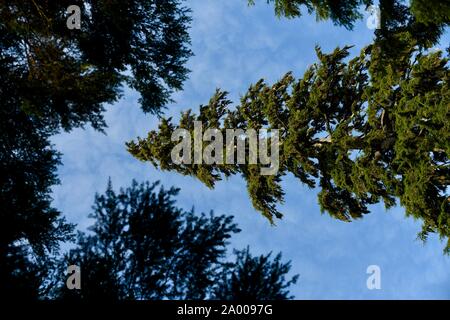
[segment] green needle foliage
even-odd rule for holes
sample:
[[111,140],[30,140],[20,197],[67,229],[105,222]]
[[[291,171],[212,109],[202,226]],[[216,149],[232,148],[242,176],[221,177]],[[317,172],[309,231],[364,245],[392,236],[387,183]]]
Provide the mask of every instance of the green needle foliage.
[[[337,25],[343,26],[349,29],[352,29],[356,21],[364,16],[364,10],[376,2],[372,0],[264,0],[269,4],[273,4],[275,13],[278,17],[295,18],[302,16],[302,7],[310,14],[315,13],[318,20],[326,20],[330,19]],[[403,10],[410,9],[411,12],[417,22],[427,24],[441,24],[450,22],[450,1],[446,0],[442,1],[418,0],[411,0],[409,9],[406,4],[406,1],[390,0],[382,0],[378,1],[380,7],[384,13],[388,13],[393,6],[405,8]],[[254,5],[257,0],[248,0],[248,5]],[[387,17],[384,17],[385,22]]]
[[[140,105],[145,112],[159,113],[167,102],[172,91],[181,89],[188,72],[184,65],[191,54],[187,29],[190,22],[189,10],[182,6],[180,0],[89,0],[83,1],[62,0],[58,1],[38,0],[25,1],[19,0],[8,0],[0,2],[0,63],[8,66],[9,82],[14,84],[20,109],[30,115],[37,116],[45,120],[47,125],[55,129],[61,128],[69,130],[89,122],[96,130],[105,127],[102,114],[105,103],[113,103],[120,97],[122,85],[127,85],[141,94]],[[66,25],[69,14],[65,12],[70,5],[78,5],[81,9],[81,29],[69,30]]]
[[297,276],[290,280],[284,279],[290,269],[290,263],[281,263],[281,254],[272,260],[269,255],[258,257],[252,257],[248,249],[238,253],[235,261],[227,262],[227,249],[230,237],[240,231],[231,216],[208,214],[196,215],[193,210],[186,212],[176,207],[174,198],[179,190],[174,188],[157,190],[158,183],[137,185],[134,181],[131,187],[116,193],[109,182],[105,195],[97,195],[91,216],[95,220],[89,233],[79,233],[77,247],[71,250],[61,262],[61,271],[55,274],[64,275],[64,270],[69,265],[77,265],[81,267],[81,290],[70,291],[66,288],[64,279],[54,294],[56,298],[90,300],[111,299],[115,300],[132,299],[158,300],[165,299],[238,299],[269,300],[290,298],[288,288],[297,281]]
[[[318,201],[323,211],[340,220],[349,221],[360,218],[369,212],[369,206],[383,201],[387,209],[400,202],[407,214],[422,221],[423,227],[420,238],[425,239],[430,232],[438,233],[440,237],[449,239],[450,233],[449,161],[450,147],[450,101],[448,53],[426,50],[437,42],[445,24],[425,25],[416,21],[407,8],[393,1],[385,1],[383,5],[391,4],[388,17],[373,43],[353,59],[348,59],[350,47],[338,48],[328,55],[316,48],[318,62],[308,68],[301,79],[295,79],[290,72],[272,86],[261,80],[251,86],[237,106],[232,107],[226,92],[218,90],[207,105],[201,106],[198,116],[189,111],[182,114],[179,124],[174,124],[171,119],[162,119],[159,130],[150,132],[147,138],[128,143],[129,152],[142,161],[148,161],[164,170],[169,170],[196,177],[210,187],[223,178],[240,173],[245,180],[253,206],[271,221],[282,216],[276,206],[284,201],[284,191],[279,183],[284,175],[291,174],[310,188],[319,187]],[[170,152],[176,143],[171,141],[172,132],[179,127],[192,131],[194,120],[203,121],[203,128],[217,128],[223,132],[228,128],[280,129],[280,168],[276,176],[261,176],[259,165],[240,164],[178,165],[172,162]],[[450,240],[444,250],[450,254]]]
[[[273,3],[276,16],[281,17],[294,18],[302,16],[302,6],[311,15],[314,11],[318,20],[324,20],[331,19],[336,25],[340,25],[350,29],[352,29],[354,21],[363,17],[361,7],[370,5],[374,2],[371,0],[264,0],[268,3]],[[254,5],[256,1],[254,0],[248,0],[248,5]]]

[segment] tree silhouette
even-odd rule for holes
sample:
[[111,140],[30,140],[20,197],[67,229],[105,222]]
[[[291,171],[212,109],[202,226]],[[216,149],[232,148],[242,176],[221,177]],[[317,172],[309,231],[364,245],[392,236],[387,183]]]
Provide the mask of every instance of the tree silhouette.
[[[409,8],[395,1],[383,1],[385,20],[373,44],[363,49],[360,55],[348,61],[350,47],[338,48],[328,55],[316,48],[319,61],[309,68],[299,80],[288,73],[272,86],[261,80],[251,86],[235,109],[225,92],[218,89],[207,105],[201,106],[198,116],[191,111],[183,112],[179,125],[163,118],[157,131],[151,131],[146,138],[128,143],[129,152],[142,161],[148,161],[157,167],[196,177],[210,188],[224,177],[240,173],[247,182],[247,188],[254,207],[271,221],[282,216],[276,205],[284,200],[284,193],[280,183],[283,176],[289,173],[311,188],[319,186],[319,203],[322,210],[343,221],[358,219],[369,212],[369,205],[383,201],[387,208],[394,206],[398,198],[408,214],[423,221],[422,240],[432,231],[447,239],[450,235],[449,159],[450,147],[450,101],[448,55],[441,51],[428,51],[438,40],[447,20],[434,24],[424,24],[416,21]],[[250,149],[247,142],[246,164],[227,164],[225,160],[209,164],[175,164],[171,158],[171,151],[179,143],[171,140],[175,129],[186,129],[193,135],[194,121],[202,121],[204,129],[217,128],[224,136],[227,129],[280,129],[279,169],[276,175],[266,176],[260,174],[262,165],[249,164]],[[224,146],[214,152],[225,156],[228,149]],[[301,2],[279,0],[277,4]],[[444,251],[450,253],[450,240]]]
[[[235,262],[227,262],[227,248],[231,236],[240,231],[231,216],[208,214],[196,215],[193,210],[186,212],[176,207],[174,199],[178,192],[176,188],[155,190],[159,183],[138,185],[134,180],[131,187],[115,193],[110,182],[105,194],[96,196],[94,212],[89,216],[95,220],[88,233],[79,233],[77,244],[61,261],[60,271],[70,265],[78,265],[81,269],[81,290],[71,291],[65,288],[64,278],[53,295],[60,298],[89,300],[110,299],[236,299],[289,299],[288,287],[296,282],[297,276],[288,281],[284,278],[290,269],[290,263],[282,264],[280,254],[272,262],[270,255],[253,258],[247,249],[239,253]],[[242,280],[240,284],[235,283]]]
[[235,251],[236,261],[225,266],[214,293],[214,297],[221,300],[250,300],[254,301],[271,300],[280,300],[291,299],[294,297],[289,295],[288,289],[291,285],[296,283],[298,276],[294,276],[291,280],[286,281],[285,276],[290,271],[290,263],[284,264],[281,261],[281,253],[278,254],[272,262],[270,254],[253,257],[250,253],[248,246],[246,250],[239,251]]
[[[17,97],[17,107],[30,115],[38,116],[55,130],[61,127],[66,131],[89,122],[96,130],[105,127],[102,114],[105,103],[115,102],[120,97],[122,85],[127,85],[141,93],[140,105],[145,112],[159,113],[167,102],[172,91],[181,89],[188,71],[184,65],[191,53],[188,47],[190,39],[187,30],[190,21],[189,12],[179,0],[75,0],[50,1],[46,0],[20,1],[1,1],[0,8],[0,62],[7,71],[7,81],[14,86]],[[69,15],[65,12],[70,5],[78,5],[81,10],[81,29],[70,30],[66,24]]]
[[47,269],[43,260],[38,257],[36,258],[27,245],[22,245],[15,243],[3,249],[0,267],[0,289],[3,299],[10,300],[17,300],[25,301],[36,300],[42,296],[43,292],[44,278],[48,276]]
[[7,80],[8,76],[4,66],[0,63],[0,212],[0,292],[4,293],[8,292],[7,297],[36,298],[39,292],[40,263],[48,254],[55,253],[58,248],[59,242],[69,240],[73,227],[65,222],[58,211],[51,207],[51,187],[57,183],[56,170],[59,160],[59,154],[54,151],[48,140],[49,133],[37,118],[26,115],[18,106],[18,98],[14,84]]
[[[57,183],[56,169],[60,162],[60,157],[49,141],[49,137],[62,129],[67,130],[90,123],[95,129],[102,130],[106,125],[103,119],[104,104],[117,101],[121,94],[122,87],[127,85],[141,94],[140,105],[145,112],[159,113],[167,102],[172,91],[181,89],[188,72],[184,65],[190,54],[188,28],[190,22],[189,11],[177,0],[115,0],[59,1],[37,0],[29,1],[9,0],[0,2],[0,215],[2,221],[0,228],[0,292],[9,292],[8,297],[37,297],[43,276],[41,267],[49,264],[52,255],[56,254],[60,242],[70,240],[73,226],[66,223],[57,210],[51,206],[50,188]],[[68,5],[78,5],[81,9],[81,30],[69,30],[66,25]]]

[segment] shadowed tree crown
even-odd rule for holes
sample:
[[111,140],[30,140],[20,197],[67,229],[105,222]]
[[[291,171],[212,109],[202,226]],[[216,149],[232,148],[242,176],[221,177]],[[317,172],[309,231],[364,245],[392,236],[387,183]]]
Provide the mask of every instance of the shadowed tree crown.
[[[146,112],[159,113],[170,98],[170,93],[181,88],[188,71],[184,66],[191,54],[187,29],[190,22],[189,10],[183,7],[181,0],[63,0],[59,1],[39,0],[26,1],[18,0],[7,0],[0,3],[0,63],[4,66],[6,81],[15,85],[18,105],[25,113],[39,117],[55,129],[69,130],[89,122],[97,130],[105,126],[102,115],[104,103],[113,103],[120,97],[121,89],[125,84],[139,92],[141,108]],[[81,10],[81,29],[70,30],[65,23],[71,13],[65,13],[70,5],[78,5]]]
[[[127,85],[141,94],[140,105],[145,112],[159,113],[167,102],[172,91],[181,89],[188,71],[183,65],[191,54],[187,29],[190,22],[189,11],[177,0],[57,0],[6,0],[0,2],[0,216],[0,292],[7,292],[10,297],[36,298],[39,293],[41,266],[47,265],[50,254],[55,254],[60,242],[70,239],[73,226],[65,222],[59,211],[51,206],[51,188],[59,182],[55,173],[61,158],[49,141],[50,136],[62,130],[69,130],[90,123],[95,129],[102,130],[106,125],[103,119],[104,104],[117,101],[121,94],[121,88]],[[81,10],[81,29],[70,30],[66,23],[70,14],[65,11],[72,5],[77,5]]]
[[235,261],[227,262],[227,246],[232,235],[240,231],[231,216],[208,214],[195,214],[193,210],[186,212],[176,207],[174,199],[178,192],[176,188],[156,190],[158,183],[140,185],[133,181],[131,187],[116,193],[110,183],[105,194],[96,196],[94,210],[90,217],[95,220],[88,233],[79,233],[77,247],[71,250],[61,262],[62,266],[59,276],[63,275],[68,265],[78,265],[81,269],[81,290],[73,292],[67,290],[64,283],[56,295],[61,298],[73,298],[89,300],[108,299],[240,299],[269,300],[290,298],[288,288],[297,281],[297,275],[290,280],[285,278],[290,269],[290,263],[282,263],[280,254],[272,260],[270,254],[252,258],[248,249],[236,252],[237,256]]
[[51,206],[51,189],[58,181],[56,174],[57,167],[60,162],[60,156],[53,148],[49,141],[50,132],[42,124],[39,119],[27,115],[18,107],[20,98],[15,84],[9,81],[4,65],[0,64],[0,221],[0,292],[9,299],[36,299],[39,295],[42,276],[45,272],[45,267],[47,256],[56,252],[60,242],[71,239],[72,225],[66,223],[60,212]]

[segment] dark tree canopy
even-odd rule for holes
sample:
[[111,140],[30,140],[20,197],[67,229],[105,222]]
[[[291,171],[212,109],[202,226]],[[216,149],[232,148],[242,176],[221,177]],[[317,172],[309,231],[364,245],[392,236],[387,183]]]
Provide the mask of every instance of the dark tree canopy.
[[47,275],[47,270],[45,266],[46,261],[39,258],[33,257],[34,253],[29,251],[30,247],[28,245],[18,244],[11,244],[6,248],[7,252],[2,252],[0,259],[0,291],[3,300],[29,301],[38,299],[42,296],[43,290],[43,280]]
[[[261,80],[251,86],[237,107],[232,107],[226,92],[218,90],[207,105],[201,106],[198,116],[190,111],[183,113],[179,124],[174,124],[171,119],[162,119],[159,130],[150,132],[146,139],[139,139],[128,144],[130,153],[142,161],[148,161],[164,170],[170,170],[197,177],[210,188],[221,178],[240,173],[246,181],[249,194],[255,208],[271,220],[282,217],[276,206],[285,199],[280,180],[284,175],[291,174],[309,187],[320,187],[319,202],[322,210],[343,221],[351,221],[369,213],[369,206],[383,201],[387,208],[393,207],[398,199],[409,215],[421,220],[424,226],[420,236],[424,240],[430,232],[437,232],[443,239],[450,237],[450,199],[449,195],[450,171],[449,163],[450,145],[450,102],[448,54],[426,50],[436,43],[447,21],[432,25],[416,22],[408,8],[394,1],[382,1],[387,17],[373,44],[363,50],[359,56],[349,60],[349,46],[326,55],[317,47],[318,62],[309,68],[300,79],[295,79],[290,72],[272,86]],[[249,165],[248,157],[245,165],[218,164],[187,165],[173,163],[170,152],[177,143],[171,141],[172,132],[179,127],[191,131],[195,120],[203,122],[204,129],[217,127],[224,135],[227,128],[281,129],[279,174],[271,176],[260,176],[260,165]],[[450,241],[445,250],[450,253]]]
[[[57,1],[41,0],[26,1],[18,0],[6,0],[0,2],[0,63],[7,72],[5,81],[14,86],[18,109],[45,120],[47,127],[68,130],[89,123],[98,130],[105,126],[102,114],[104,104],[115,102],[120,96],[122,86],[126,84],[140,93],[142,110],[158,114],[170,98],[170,93],[181,88],[188,71],[183,65],[191,54],[187,29],[190,21],[189,10],[183,7],[180,0],[89,0],[83,1],[61,0]],[[65,24],[69,15],[66,11],[70,5],[78,5],[81,9],[81,29],[70,30]]]
[[[290,263],[283,264],[279,254],[272,262],[270,255],[253,258],[247,250],[239,253],[235,262],[226,262],[227,246],[232,235],[240,231],[231,216],[208,214],[195,215],[193,210],[186,212],[176,207],[174,199],[179,190],[173,188],[156,190],[158,183],[137,185],[134,181],[132,186],[118,193],[114,192],[110,183],[105,194],[96,196],[94,211],[89,217],[95,219],[89,233],[79,233],[77,247],[71,250],[61,262],[62,266],[77,265],[81,268],[81,291],[68,291],[64,282],[55,296],[62,298],[79,298],[88,300],[109,299],[211,299],[220,298],[289,299],[288,287],[296,282],[297,277],[287,281],[285,277],[290,269]],[[236,287],[238,279],[246,280]]]
[[56,172],[56,167],[59,163],[59,156],[51,147],[46,137],[46,133],[36,129],[35,123],[20,111],[3,108],[5,101],[2,99],[0,113],[0,143],[1,147],[0,156],[0,201],[1,205],[0,214],[1,219],[0,232],[0,248],[19,240],[26,239],[37,252],[41,252],[52,247],[60,240],[64,240],[67,232],[64,221],[59,217],[60,213],[50,205],[51,200],[50,195],[51,187],[57,183]]
[[[121,94],[121,89],[125,84],[141,93],[140,103],[145,112],[159,113],[167,102],[172,91],[181,89],[188,72],[184,65],[191,54],[187,29],[190,22],[189,11],[177,0],[89,0],[83,1],[51,0],[1,0],[0,5],[0,216],[0,292],[10,292],[9,296],[37,297],[42,276],[41,267],[49,264],[50,255],[56,254],[60,242],[70,239],[73,226],[66,223],[57,210],[51,206],[51,187],[58,183],[56,171],[61,159],[49,141],[50,136],[63,129],[68,131],[88,123],[100,131],[105,125],[103,119],[104,104],[117,101]],[[81,30],[69,30],[66,24],[69,14],[65,12],[70,5],[78,5],[81,9]]]
[[271,262],[271,253],[257,257],[253,257],[248,248],[245,250],[235,251],[236,261],[227,265],[223,270],[218,282],[218,286],[215,291],[215,298],[221,300],[249,300],[253,301],[270,300],[279,300],[292,299],[293,297],[289,295],[288,289],[291,285],[296,283],[298,276],[294,276],[291,280],[287,281],[284,276],[289,273],[290,267],[290,263],[284,264],[280,261],[282,257],[280,252]]
[[0,293],[8,292],[8,297],[37,298],[40,281],[40,269],[38,261],[45,259],[48,254],[53,253],[58,249],[59,242],[69,240],[73,226],[67,224],[58,211],[51,206],[50,188],[58,182],[56,175],[56,170],[59,163],[59,154],[53,149],[48,140],[49,133],[37,118],[26,115],[18,106],[18,100],[15,85],[7,80],[8,76],[4,66],[0,64],[0,220]]

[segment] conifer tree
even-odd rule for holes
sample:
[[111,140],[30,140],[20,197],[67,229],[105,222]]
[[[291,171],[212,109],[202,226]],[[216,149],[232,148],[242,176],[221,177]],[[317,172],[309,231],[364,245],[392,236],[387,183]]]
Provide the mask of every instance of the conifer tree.
[[[181,89],[188,72],[184,65],[190,54],[188,28],[190,22],[189,11],[179,0],[73,0],[50,1],[46,0],[0,0],[0,219],[0,291],[16,298],[36,298],[41,290],[42,266],[48,265],[51,255],[56,253],[60,242],[70,240],[73,227],[60,217],[60,212],[51,206],[51,188],[59,182],[55,173],[61,159],[49,141],[49,137],[62,129],[66,131],[89,124],[101,131],[106,125],[103,119],[104,104],[115,102],[120,97],[122,87],[127,85],[141,94],[140,105],[145,112],[159,113],[167,102],[172,91]],[[66,12],[71,5],[77,5],[81,10],[81,29],[68,29],[67,20],[73,12]]]
[[[316,0],[264,0],[269,4],[273,4],[275,13],[278,17],[295,18],[301,17],[303,13],[302,9],[306,9],[309,14],[315,13],[318,20],[324,20],[331,19],[336,25],[340,25],[352,29],[356,20],[363,18],[365,9],[378,3],[383,12],[389,15],[393,7],[401,8],[404,14],[409,9],[417,22],[427,24],[441,24],[450,22],[450,3],[448,0],[444,1],[428,0],[411,0],[409,7],[405,1],[393,0],[382,0],[378,1],[368,0],[325,0],[320,1]],[[255,5],[256,0],[248,0],[249,5]]]
[[[315,13],[318,20],[322,20],[331,19],[336,25],[340,25],[350,29],[352,28],[355,21],[363,17],[361,7],[370,5],[374,2],[371,0],[327,0],[323,1],[313,0],[264,0],[269,4],[273,4],[275,13],[278,17],[295,18],[303,16],[303,9],[306,9],[306,12],[310,14]],[[255,5],[256,0],[248,0],[249,5]]]
[[[103,119],[104,104],[115,102],[120,97],[122,88],[125,84],[141,94],[140,104],[144,112],[159,113],[169,100],[171,91],[181,89],[188,72],[184,65],[191,54],[187,29],[190,23],[189,10],[183,6],[181,0],[61,0],[57,1],[41,0],[24,1],[20,0],[9,0],[0,2],[0,62],[8,68],[9,81],[15,86],[19,108],[29,115],[38,116],[55,130],[61,129],[68,130],[89,123],[98,130],[105,126]],[[80,29],[69,29],[66,22],[72,13],[66,10],[74,4],[80,8]]]
[[253,301],[294,299],[294,297],[289,295],[289,287],[297,282],[298,275],[289,280],[284,279],[291,267],[289,262],[285,264],[281,262],[282,256],[280,252],[271,262],[271,253],[257,257],[252,257],[248,247],[244,250],[235,250],[236,260],[234,263],[227,264],[218,278],[217,285],[214,292],[214,298],[220,300]]
[[[399,202],[405,209],[406,214],[421,220],[423,225],[420,237],[424,240],[431,231],[446,239],[450,236],[450,200],[448,189],[450,178],[449,158],[450,148],[450,99],[448,54],[441,51],[429,51],[430,46],[435,45],[448,21],[444,15],[433,23],[423,23],[416,20],[420,6],[409,8],[396,1],[381,1],[385,19],[373,44],[363,49],[358,56],[348,60],[349,47],[339,48],[327,55],[316,47],[318,62],[309,68],[299,80],[288,73],[272,86],[261,80],[251,86],[235,108],[227,97],[227,92],[218,89],[207,105],[201,106],[198,116],[190,111],[184,112],[178,125],[170,119],[162,119],[158,130],[150,132],[147,138],[128,143],[129,152],[142,161],[148,161],[162,169],[196,177],[211,188],[224,177],[239,174],[245,179],[253,206],[272,222],[283,216],[276,206],[285,199],[280,181],[284,175],[291,174],[308,187],[319,187],[318,201],[323,211],[340,220],[349,221],[360,218],[369,212],[369,206],[383,201],[387,209]],[[260,175],[260,165],[249,164],[248,158],[245,164],[174,164],[170,152],[177,143],[170,140],[174,130],[181,128],[192,131],[195,120],[202,121],[204,129],[217,127],[224,135],[227,128],[280,129],[280,169],[275,176]],[[304,2],[279,0],[278,5]],[[450,253],[450,240],[444,250]]]
[[[240,299],[244,298],[261,299],[290,299],[288,288],[297,281],[297,276],[289,280],[285,278],[290,270],[290,263],[283,263],[279,254],[272,260],[269,255],[258,257],[252,257],[248,249],[238,253],[236,260],[229,262],[227,258],[227,249],[230,237],[240,231],[231,216],[210,214],[195,214],[193,210],[185,211],[175,206],[174,198],[179,190],[174,188],[157,190],[158,183],[137,184],[134,180],[131,187],[116,193],[109,182],[105,195],[96,195],[94,210],[90,217],[95,220],[88,233],[79,233],[77,244],[60,262],[60,271],[55,274],[61,277],[68,265],[78,265],[81,269],[81,290],[68,291],[62,278],[53,297],[65,299],[103,300],[143,299],[147,300],[174,299]],[[237,287],[238,279],[243,279]]]
[[0,67],[0,220],[0,293],[10,299],[35,299],[39,296],[42,277],[45,272],[42,268],[50,255],[56,253],[61,241],[70,240],[73,226],[69,224],[60,216],[60,212],[51,206],[51,188],[58,182],[56,171],[60,156],[53,148],[49,141],[49,130],[35,117],[30,117],[18,108],[14,84],[5,80],[8,72]]

